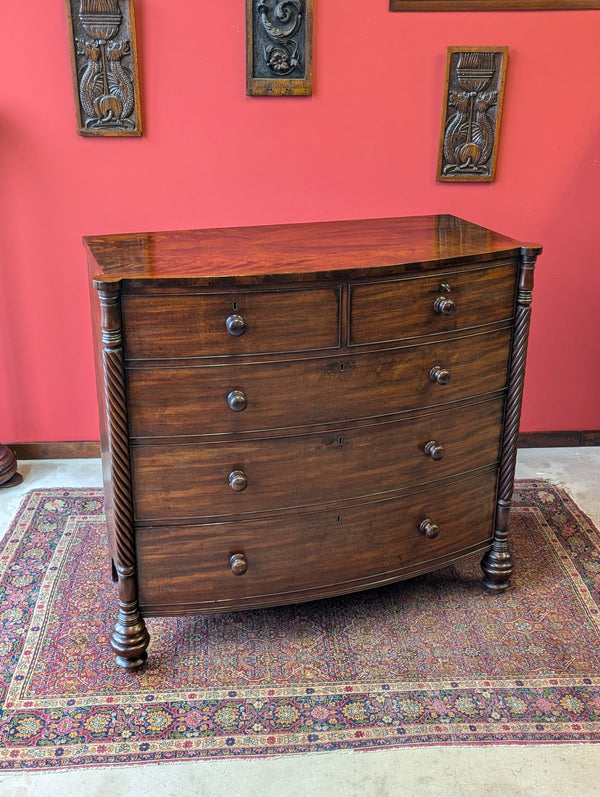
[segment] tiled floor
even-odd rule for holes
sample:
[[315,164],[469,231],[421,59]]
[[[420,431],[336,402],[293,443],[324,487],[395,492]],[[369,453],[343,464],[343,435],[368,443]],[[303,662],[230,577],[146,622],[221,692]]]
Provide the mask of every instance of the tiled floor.
[[[355,754],[342,752],[287,758],[206,762],[29,774],[0,774],[0,797],[97,797],[140,794],[146,797],[196,796],[201,797],[352,797],[382,797],[408,795],[418,797],[470,797],[483,794],[487,797],[539,797],[553,795],[568,797],[600,797],[600,745],[547,745],[543,746],[450,747],[406,749]],[[522,449],[518,456],[517,478],[545,478],[564,486],[581,508],[600,528],[600,448]],[[25,482],[18,487],[0,491],[0,537],[13,516],[25,492],[40,487],[101,486],[101,468],[98,460],[48,460],[18,463]]]

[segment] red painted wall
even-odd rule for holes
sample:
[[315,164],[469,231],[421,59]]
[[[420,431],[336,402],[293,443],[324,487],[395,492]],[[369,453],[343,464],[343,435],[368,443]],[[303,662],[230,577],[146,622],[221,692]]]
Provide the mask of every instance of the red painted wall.
[[[522,429],[526,431],[599,429],[600,265],[598,261],[600,118],[600,11],[494,13],[389,13],[387,0],[315,0],[314,94],[308,98],[246,98],[244,2],[136,0],[145,134],[137,139],[87,139],[76,136],[64,4],[39,1],[35,4],[11,3],[4,7],[0,111],[0,441],[94,440],[98,435],[85,258],[80,241],[82,235],[128,231],[450,212],[516,237],[545,244],[538,268]],[[435,177],[446,45],[509,45],[509,62],[496,182],[482,185],[436,184]]]

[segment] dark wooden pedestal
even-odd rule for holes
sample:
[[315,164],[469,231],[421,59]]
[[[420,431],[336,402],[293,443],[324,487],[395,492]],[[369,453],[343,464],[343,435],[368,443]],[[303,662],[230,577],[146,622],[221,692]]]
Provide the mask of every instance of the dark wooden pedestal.
[[13,452],[3,444],[0,444],[0,488],[12,487],[22,483],[23,477],[17,471],[17,460]]

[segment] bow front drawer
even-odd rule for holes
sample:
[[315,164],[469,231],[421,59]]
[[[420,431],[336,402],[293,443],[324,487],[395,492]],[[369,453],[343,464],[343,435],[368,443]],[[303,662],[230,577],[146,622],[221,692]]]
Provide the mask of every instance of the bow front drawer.
[[517,268],[516,261],[491,267],[455,272],[450,271],[432,276],[406,278],[381,282],[350,285],[350,306],[349,345],[399,340],[429,335],[443,335],[454,331],[474,328],[511,319],[513,315]]
[[343,356],[278,362],[182,366],[137,364],[127,370],[130,431],[131,438],[227,434],[260,430],[297,427],[389,415],[413,409],[437,406],[504,389],[507,381],[508,357],[511,330],[507,328],[499,331],[375,352],[347,354]]
[[159,614],[249,608],[311,599],[379,585],[441,566],[449,559],[453,560],[480,550],[489,544],[493,532],[495,473],[488,473],[397,499],[377,502],[350,508],[298,514],[281,519],[216,524],[138,528],[137,544],[140,600],[144,612]]
[[338,348],[340,344],[340,286],[323,288],[229,293],[138,295],[125,294],[122,298],[123,325],[125,333],[125,358],[129,360],[148,359],[225,356]]
[[330,432],[216,443],[155,444],[132,445],[131,458],[136,520],[142,521],[247,515],[396,492],[411,486],[436,481],[497,463],[499,457],[500,431],[504,402],[502,398],[397,422],[379,423],[346,429],[342,427]]

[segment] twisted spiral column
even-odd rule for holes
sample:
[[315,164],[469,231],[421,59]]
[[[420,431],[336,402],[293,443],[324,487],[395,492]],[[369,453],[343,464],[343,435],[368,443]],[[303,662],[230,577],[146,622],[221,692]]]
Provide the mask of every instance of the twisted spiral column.
[[135,547],[132,503],[127,414],[121,316],[120,288],[118,284],[103,287],[99,291],[102,337],[102,356],[104,379],[105,405],[112,491],[115,545],[115,567],[118,585],[118,613],[114,629],[111,636],[111,645],[116,655],[116,663],[129,670],[138,667],[146,660],[149,637],[144,621],[139,611],[135,573]]
[[509,377],[497,495],[497,503],[494,538],[491,550],[484,555],[481,565],[484,574],[483,581],[485,588],[495,592],[505,591],[509,586],[509,581],[513,568],[509,542],[509,522],[513,491],[518,439],[531,312],[534,268],[539,248],[524,248],[521,252],[521,259],[514,328],[509,369]]

